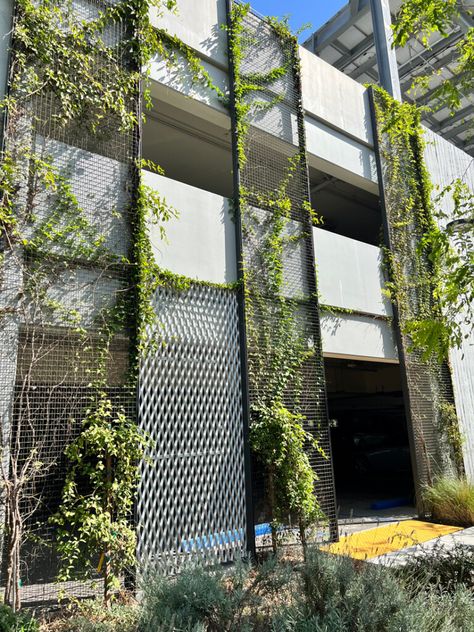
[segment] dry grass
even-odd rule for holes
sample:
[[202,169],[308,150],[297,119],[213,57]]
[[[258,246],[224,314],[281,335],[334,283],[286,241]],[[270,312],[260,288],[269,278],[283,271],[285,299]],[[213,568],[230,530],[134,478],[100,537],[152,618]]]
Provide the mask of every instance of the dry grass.
[[425,502],[432,516],[433,520],[448,524],[465,527],[474,526],[474,485],[470,483],[465,479],[450,477],[441,477],[436,480],[432,486],[428,486],[424,489],[423,496]]

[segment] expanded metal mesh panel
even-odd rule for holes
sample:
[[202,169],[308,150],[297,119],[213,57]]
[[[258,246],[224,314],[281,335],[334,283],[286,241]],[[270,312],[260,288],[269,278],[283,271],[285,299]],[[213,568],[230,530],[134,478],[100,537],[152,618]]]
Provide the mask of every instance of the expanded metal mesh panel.
[[[3,458],[11,477],[25,466],[27,482],[22,491],[21,510],[26,527],[26,542],[21,551],[21,581],[26,602],[53,600],[59,591],[55,581],[58,567],[53,531],[48,520],[59,506],[66,469],[65,448],[79,433],[86,409],[95,403],[98,391],[91,385],[102,376],[104,393],[132,419],[136,414],[134,397],[129,388],[129,327],[125,321],[107,343],[109,323],[121,312],[131,284],[128,266],[122,262],[130,248],[130,205],[135,183],[131,178],[138,147],[136,129],[120,130],[120,123],[111,111],[94,122],[95,108],[71,109],[72,117],[68,122],[62,121],[59,96],[39,87],[27,100],[23,91],[21,106],[8,120],[5,137],[7,149],[14,158],[19,156],[20,180],[16,202],[17,226],[23,240],[2,244],[5,256],[1,279],[2,335],[0,339],[0,355],[8,360],[0,365],[0,382],[9,386],[0,390]],[[89,81],[84,87],[84,96],[99,82],[108,86],[125,79],[132,70],[129,57],[129,25],[114,17],[97,37],[101,46],[94,47],[94,35],[86,35],[91,54],[88,60]],[[78,76],[75,41],[69,34],[72,23],[79,30],[83,22],[93,20],[112,3],[99,0],[60,0],[54,5],[61,14],[65,48],[71,50],[67,58],[50,59],[46,70],[32,48],[22,47],[28,67],[38,74],[40,84],[46,73],[57,70],[70,77]],[[74,581],[66,587],[78,595],[90,594],[89,587]],[[16,5],[16,23],[22,25],[22,3]],[[14,77],[21,91],[26,84],[24,75]],[[4,542],[2,582],[4,578],[6,537]],[[27,466],[33,455],[39,467]],[[17,52],[14,48],[11,59],[15,62]],[[5,521],[5,512],[2,507],[0,519]]]
[[154,301],[158,324],[149,336],[156,338],[156,348],[143,358],[140,372],[139,403],[140,426],[151,438],[149,461],[143,462],[138,501],[138,552],[140,562],[145,566],[151,563],[163,565],[167,571],[175,571],[191,560],[216,558],[224,562],[233,560],[245,550],[245,511],[244,456],[237,300],[234,292],[196,285],[186,291],[178,292],[164,288],[157,289]]
[[[415,348],[405,326],[408,321],[433,317],[439,308],[433,299],[433,286],[430,281],[432,270],[428,255],[420,248],[426,228],[423,223],[424,206],[422,184],[418,181],[415,192],[413,181],[404,178],[402,174],[411,174],[413,170],[412,160],[422,165],[423,158],[415,138],[411,138],[405,147],[403,137],[396,146],[376,120],[379,146],[378,157],[382,179],[389,247],[393,258],[392,274],[397,276],[398,296],[397,304],[400,327],[401,357],[406,376],[407,401],[409,406],[407,414],[410,421],[416,456],[416,471],[419,485],[431,483],[437,474],[453,472],[452,450],[446,439],[443,416],[443,406],[454,404],[454,399],[450,371],[447,364],[436,359],[424,359],[421,351]],[[375,94],[374,99],[380,108],[384,107]]]
[[[291,38],[282,37],[271,25],[250,12],[245,15],[239,39],[241,54],[239,67],[235,69],[243,83],[251,83],[254,88],[244,97],[249,108],[246,121],[249,125],[248,132],[237,140],[244,145],[245,162],[241,165],[239,198],[242,221],[243,265],[245,272],[250,406],[252,423],[252,411],[260,403],[271,400],[276,376],[274,367],[292,363],[290,358],[277,358],[279,348],[294,348],[296,353],[315,352],[304,363],[285,390],[284,402],[289,409],[304,414],[306,430],[314,434],[328,458],[323,458],[311,449],[309,457],[318,478],[315,491],[326,517],[318,537],[337,537],[336,511],[318,307],[311,217],[309,211],[309,193],[300,81],[296,47]],[[274,272],[269,270],[268,250],[275,230],[275,200],[279,192],[292,202],[281,235],[282,246],[276,265],[282,268],[282,281],[277,298],[272,283]],[[257,522],[269,520],[268,496],[258,460],[253,466],[257,479],[254,485],[255,518]],[[278,68],[276,81],[267,79]]]

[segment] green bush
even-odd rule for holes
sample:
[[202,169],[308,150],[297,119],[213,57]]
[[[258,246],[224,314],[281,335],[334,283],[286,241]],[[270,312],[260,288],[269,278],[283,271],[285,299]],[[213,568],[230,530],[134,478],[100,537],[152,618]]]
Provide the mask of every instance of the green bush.
[[406,565],[396,569],[396,573],[409,589],[416,591],[423,590],[429,587],[433,587],[443,592],[455,592],[457,588],[461,586],[468,589],[474,590],[474,551],[470,548],[460,545],[450,548],[439,546],[409,560]]
[[192,631],[205,630],[209,626],[214,627],[223,617],[230,616],[229,607],[229,601],[223,583],[223,569],[216,569],[210,572],[198,566],[184,571],[175,578],[167,578],[161,574],[149,575],[144,583],[144,597],[143,610],[139,629],[144,632],[152,632],[156,630],[174,630],[175,628]]
[[254,630],[269,630],[271,602],[277,598],[286,600],[291,598],[289,591],[293,587],[294,571],[290,565],[281,562],[278,557],[272,557],[263,563],[253,566],[244,562],[238,563],[232,567],[225,568],[217,565],[211,569],[204,569],[198,566],[188,568],[172,579],[166,577],[158,573],[150,573],[143,583],[143,605],[139,628],[140,632],[174,631],[174,630],[194,632],[208,631],[223,632],[242,632]]
[[19,613],[15,613],[10,607],[4,604],[0,604],[0,632],[39,632],[39,625],[37,621],[27,613],[23,612]]
[[115,604],[108,610],[103,608],[100,602],[86,602],[75,616],[63,622],[63,626],[54,628],[55,632],[358,632],[474,632],[474,612],[473,587],[474,553],[461,547],[447,551],[440,549],[429,551],[402,568],[389,568],[331,555],[309,547],[306,562],[285,562],[277,557],[270,557],[265,563],[253,565],[240,563],[227,568],[217,564],[211,568],[191,567],[171,578],[157,572],[149,573],[142,581],[143,600],[140,608]]
[[474,525],[474,485],[470,483],[465,479],[450,477],[440,477],[430,486],[426,486],[423,492],[423,499],[434,520],[444,523],[467,527]]
[[[275,632],[474,632],[474,603],[471,592],[460,582],[456,584],[451,593],[445,592],[441,584],[434,581],[434,576],[420,575],[407,574],[403,576],[393,570],[366,563],[357,566],[348,558],[332,556],[316,551],[311,551],[303,575],[304,597],[295,605],[282,608],[273,615],[270,629]],[[415,585],[410,585],[409,576]]]

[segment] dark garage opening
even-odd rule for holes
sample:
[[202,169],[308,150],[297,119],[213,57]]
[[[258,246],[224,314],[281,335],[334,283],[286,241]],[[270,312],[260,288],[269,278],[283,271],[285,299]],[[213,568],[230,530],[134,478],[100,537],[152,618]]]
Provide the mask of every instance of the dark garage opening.
[[377,521],[386,517],[401,517],[414,514],[414,487],[406,419],[401,385],[399,365],[393,364],[337,359],[325,359],[325,366],[328,395],[329,417],[331,421],[331,438],[339,519],[360,519]]

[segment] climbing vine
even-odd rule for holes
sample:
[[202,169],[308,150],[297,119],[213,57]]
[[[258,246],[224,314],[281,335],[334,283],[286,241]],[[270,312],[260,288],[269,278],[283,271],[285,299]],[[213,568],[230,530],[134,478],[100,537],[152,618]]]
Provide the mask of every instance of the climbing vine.
[[[280,525],[287,524],[289,516],[295,516],[299,524],[302,544],[306,545],[306,529],[323,515],[315,494],[316,475],[308,457],[312,449],[325,456],[314,434],[306,429],[307,419],[300,409],[303,369],[317,351],[309,346],[298,318],[298,306],[306,297],[288,299],[284,270],[284,257],[307,236],[303,229],[292,230],[291,218],[296,209],[290,191],[295,176],[304,163],[305,156],[303,148],[288,159],[286,167],[274,189],[264,193],[255,186],[248,187],[240,183],[239,205],[246,248],[254,251],[252,266],[244,263],[243,277],[249,356],[249,375],[252,391],[258,394],[251,399],[251,443],[255,454],[265,468],[268,485],[268,497],[272,519],[272,545],[277,548],[277,531]],[[244,21],[250,9],[248,5],[234,3],[228,30],[228,39],[234,75],[235,142],[239,168],[242,174],[248,166],[248,145],[252,117],[270,111],[282,101],[283,97],[273,86],[298,70],[297,42],[285,25],[270,18],[266,23],[282,45],[282,62],[263,73],[243,71],[247,47],[252,45],[255,35],[249,32]],[[301,209],[317,221],[309,203],[303,200]]]
[[[139,157],[135,140],[143,117],[139,108],[140,89],[146,103],[151,104],[147,80],[151,58],[160,54],[170,60],[170,50],[178,50],[186,58],[194,79],[211,88],[211,79],[184,44],[151,27],[149,11],[175,10],[176,0],[126,0],[94,9],[88,15],[79,17],[76,8],[68,2],[19,0],[16,6],[9,79],[9,91],[1,106],[7,115],[0,169],[0,219],[3,239],[2,276],[4,295],[13,299],[0,307],[5,331],[14,331],[18,317],[27,343],[19,350],[29,358],[14,407],[20,411],[11,423],[2,423],[2,476],[5,492],[8,560],[5,600],[19,609],[22,550],[36,512],[43,502],[42,483],[60,463],[63,445],[50,439],[58,436],[58,423],[64,424],[69,467],[60,508],[50,521],[57,527],[57,549],[63,561],[60,579],[102,575],[106,602],[134,556],[135,536],[130,520],[137,479],[137,467],[147,441],[134,423],[133,402],[140,355],[146,350],[150,326],[155,318],[150,300],[157,285],[166,283],[183,289],[187,282],[158,269],[153,262],[149,233],[150,222],[158,224],[163,237],[163,224],[176,214],[162,197],[140,180],[142,167],[161,173],[159,167]],[[106,206],[107,217],[83,196],[75,183],[75,166],[67,154],[71,145],[121,161],[129,170],[115,186],[131,192],[128,208]],[[46,369],[43,361],[66,345],[71,351],[65,360],[65,373],[49,386],[44,419],[38,426],[38,411],[30,385]],[[127,360],[121,370],[120,388],[109,386],[114,367],[113,349],[125,336],[129,340]],[[130,240],[129,250],[111,243],[108,230],[114,222]],[[53,399],[68,383],[77,396],[69,395],[59,412]],[[100,294],[104,278],[114,287],[91,308],[86,299]],[[73,300],[75,279],[83,279],[85,302]],[[69,289],[59,293],[58,283]],[[25,445],[25,432],[33,434]]]
[[[429,393],[423,393],[423,387],[416,387],[413,375],[411,388],[417,388],[421,391],[412,393],[415,398],[428,397],[433,408],[433,420],[448,448],[457,470],[462,473],[461,437],[452,398],[452,389],[446,360],[448,352],[461,334],[461,325],[457,314],[463,310],[459,303],[450,306],[446,278],[453,272],[451,265],[459,266],[460,277],[468,273],[465,265],[439,224],[439,213],[436,209],[431,181],[423,159],[424,144],[420,122],[420,110],[410,104],[397,102],[380,88],[373,88],[379,139],[390,241],[390,247],[383,250],[389,278],[386,289],[390,298],[397,306],[399,323],[408,356],[408,372],[413,364],[420,380],[423,373]],[[441,464],[446,450],[441,449],[437,458],[426,455],[427,478],[431,478],[431,462],[434,458],[438,468],[451,468],[449,463]],[[424,424],[419,419],[416,427],[420,433]],[[425,441],[420,434],[419,439],[426,453]]]

